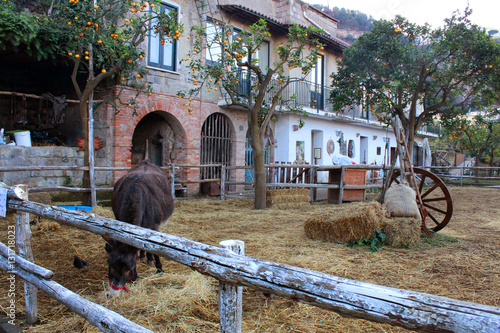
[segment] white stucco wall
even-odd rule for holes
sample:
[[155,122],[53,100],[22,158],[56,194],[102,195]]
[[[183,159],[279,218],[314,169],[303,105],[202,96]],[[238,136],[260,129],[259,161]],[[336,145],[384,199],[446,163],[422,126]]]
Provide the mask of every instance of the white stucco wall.
[[[306,163],[315,164],[313,157],[313,148],[317,147],[321,147],[321,157],[316,164],[321,165],[333,165],[332,160],[333,155],[340,153],[339,137],[336,132],[341,131],[346,142],[350,140],[354,140],[354,155],[352,159],[356,164],[362,164],[361,147],[361,140],[365,137],[366,153],[366,159],[364,164],[373,165],[383,165],[385,160],[386,164],[390,164],[390,147],[396,147],[396,141],[392,128],[372,128],[354,124],[345,123],[333,120],[329,117],[325,117],[320,119],[311,117],[303,118],[306,124],[300,129],[294,129],[294,125],[298,125],[300,117],[289,114],[281,114],[276,125],[275,137],[276,141],[275,152],[275,161],[280,162],[290,162],[292,163],[296,161],[297,145],[298,140],[304,142],[304,159]],[[327,143],[330,139],[333,140],[335,147],[333,154],[328,154],[327,149]],[[385,138],[390,138],[388,151],[385,150]],[[423,142],[423,137],[417,137],[415,142]],[[377,147],[380,147],[379,154],[377,154]],[[327,181],[327,179],[319,179],[319,181]],[[317,175],[320,177],[326,177],[326,175]]]

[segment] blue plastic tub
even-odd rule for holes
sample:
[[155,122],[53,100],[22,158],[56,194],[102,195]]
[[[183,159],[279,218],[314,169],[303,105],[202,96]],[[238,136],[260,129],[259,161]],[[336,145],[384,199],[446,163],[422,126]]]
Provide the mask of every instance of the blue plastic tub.
[[71,205],[65,206],[66,205],[62,205],[58,207],[64,208],[70,210],[81,211],[85,212],[89,212],[92,210],[92,206],[75,205]]

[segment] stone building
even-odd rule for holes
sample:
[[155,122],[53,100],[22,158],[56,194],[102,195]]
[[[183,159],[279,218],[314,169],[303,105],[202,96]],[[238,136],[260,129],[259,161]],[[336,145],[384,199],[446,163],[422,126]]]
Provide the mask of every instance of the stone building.
[[[158,45],[158,39],[151,36],[144,42],[143,49],[146,55],[143,60],[150,73],[144,79],[152,83],[153,94],[139,94],[135,108],[122,104],[117,114],[110,104],[94,113],[94,135],[98,141],[95,162],[96,166],[128,167],[147,157],[163,167],[168,164],[189,165],[220,163],[228,165],[243,165],[250,163],[247,140],[247,112],[226,105],[220,93],[205,92],[191,103],[191,115],[187,110],[186,101],[175,94],[180,90],[188,90],[192,84],[188,69],[180,62],[192,47],[193,39],[187,39],[192,25],[204,25],[209,32],[215,22],[230,23],[237,29],[242,29],[262,18],[269,24],[271,36],[263,45],[262,61],[271,64],[277,59],[276,46],[285,40],[290,24],[296,23],[304,27],[313,25],[326,31],[319,39],[326,45],[324,53],[317,66],[304,82],[291,87],[289,93],[303,93],[307,106],[319,110],[326,109],[326,77],[336,69],[336,63],[347,44],[336,37],[337,20],[299,0],[260,0],[249,2],[238,0],[169,0],[163,2],[167,9],[177,11],[179,19],[184,25],[185,33],[171,45]],[[2,51],[0,55],[3,77],[0,88],[6,94],[0,95],[0,124],[7,130],[29,129],[34,147],[0,146],[1,166],[79,165],[83,164],[83,154],[76,145],[83,132],[71,83],[67,67],[47,62],[34,62],[28,58],[15,53]],[[32,171],[15,173],[3,172],[0,176],[8,183],[28,182],[33,186],[45,186],[78,184],[81,173],[69,171],[53,172]],[[205,178],[217,178],[217,172],[196,168],[180,168],[176,175],[178,180],[197,180]],[[121,101],[137,93],[133,88],[113,86],[96,91],[95,99],[103,99],[120,93]],[[36,98],[48,93],[52,96],[64,97],[67,104],[63,115],[56,115],[56,102],[49,103],[47,99]],[[117,176],[111,172],[97,171],[96,176],[98,186],[111,185]],[[268,162],[274,162],[275,134],[270,129]],[[229,173],[230,180],[242,181],[245,176],[243,169]],[[199,192],[200,184],[188,184],[188,191],[193,194]],[[39,135],[45,143],[52,142],[61,146],[35,144]],[[300,77],[298,70],[290,70],[286,75]],[[203,62],[210,54],[208,49],[202,56]]]

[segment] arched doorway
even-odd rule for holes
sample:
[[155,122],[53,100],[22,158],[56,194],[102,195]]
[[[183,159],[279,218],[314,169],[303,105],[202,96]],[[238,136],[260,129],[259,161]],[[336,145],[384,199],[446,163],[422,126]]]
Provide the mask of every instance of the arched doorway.
[[[234,132],[232,124],[229,118],[225,115],[221,113],[214,113],[207,117],[207,118],[203,124],[201,132],[200,164],[217,164],[230,165],[232,157],[233,134]],[[220,178],[220,167],[205,167],[201,169],[201,179],[213,179]],[[225,177],[229,177],[228,173]]]
[[181,125],[177,119],[169,113],[161,111],[156,111],[146,115],[140,120],[135,129],[132,137],[131,162],[134,165],[147,158],[157,165],[164,166],[170,163],[185,163],[185,157],[186,137]]

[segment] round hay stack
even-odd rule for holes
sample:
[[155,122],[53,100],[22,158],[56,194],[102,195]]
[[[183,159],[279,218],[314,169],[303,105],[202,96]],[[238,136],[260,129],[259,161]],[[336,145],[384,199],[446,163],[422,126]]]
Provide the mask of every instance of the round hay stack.
[[386,236],[386,244],[390,246],[399,247],[407,247],[411,246],[415,244],[419,241],[421,234],[421,221],[419,218],[411,217],[397,217],[393,218],[385,218],[383,223],[382,230]]
[[310,189],[277,189],[275,190],[266,190],[266,206],[281,209],[299,208],[310,204]]
[[304,224],[304,229],[307,237],[318,240],[342,242],[358,241],[364,238],[370,238],[377,229],[381,229],[385,213],[381,204],[377,202],[358,202],[356,203],[344,204],[337,206],[331,206],[320,212],[313,215],[306,220]]

